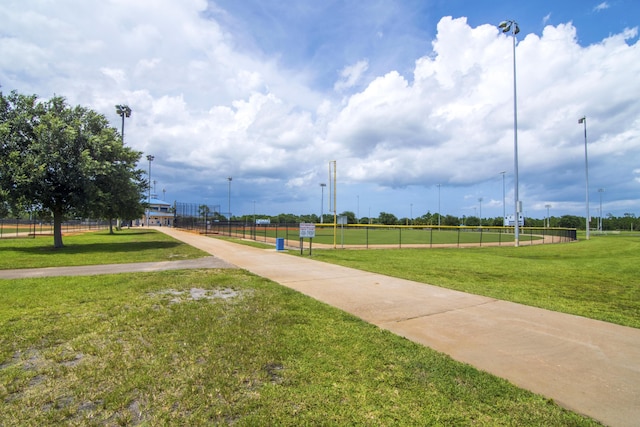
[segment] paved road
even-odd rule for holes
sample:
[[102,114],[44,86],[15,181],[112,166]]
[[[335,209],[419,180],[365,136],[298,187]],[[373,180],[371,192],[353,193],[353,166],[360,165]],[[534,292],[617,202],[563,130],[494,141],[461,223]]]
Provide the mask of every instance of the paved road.
[[[506,379],[519,386],[550,398],[569,409],[587,415],[608,425],[624,427],[640,426],[640,330],[474,295],[293,256],[273,249],[264,250],[163,227],[158,230],[214,255],[202,266],[227,266],[231,264],[296,290],[355,315],[368,322],[449,355],[453,358]],[[110,269],[102,266],[82,267],[96,272]],[[123,264],[109,268],[118,272],[124,271]],[[176,267],[188,267],[181,262],[174,262]]]

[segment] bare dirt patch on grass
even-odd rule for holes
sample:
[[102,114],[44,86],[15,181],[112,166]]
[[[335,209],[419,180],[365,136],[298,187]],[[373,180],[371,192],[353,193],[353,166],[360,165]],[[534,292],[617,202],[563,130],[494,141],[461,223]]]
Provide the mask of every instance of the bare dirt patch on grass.
[[182,290],[168,289],[153,293],[152,296],[157,296],[170,298],[170,303],[181,303],[190,301],[205,300],[228,300],[241,297],[243,292],[230,288],[212,289],[208,289],[192,287],[188,290]]

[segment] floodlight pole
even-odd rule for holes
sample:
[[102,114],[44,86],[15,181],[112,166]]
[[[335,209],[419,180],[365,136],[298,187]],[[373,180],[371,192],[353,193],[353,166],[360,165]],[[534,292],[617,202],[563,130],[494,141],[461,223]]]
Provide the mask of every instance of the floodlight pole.
[[545,206],[547,210],[547,228],[550,228],[550,219],[549,208],[552,206],[549,204],[545,204]]
[[229,236],[231,236],[231,185],[232,177],[230,176],[227,178],[228,182],[228,207],[229,215],[228,220],[229,232]]
[[503,226],[506,226],[506,221],[505,223],[506,217],[506,213],[505,194],[505,175],[506,171],[503,171],[499,173],[502,175],[503,191]]
[[146,225],[148,228],[149,224],[149,218],[151,210],[151,206],[150,202],[151,198],[151,162],[156,158],[152,155],[147,155],[146,157],[149,163],[149,168],[148,173],[149,177],[148,196],[148,205],[147,210]]
[[441,224],[441,207],[440,203],[441,199],[440,197],[441,193],[441,184],[437,184],[438,188],[438,225],[440,228]]
[[590,240],[590,225],[589,202],[589,187],[588,166],[587,143],[587,123],[586,116],[581,117],[577,123],[584,125],[584,136],[585,158],[585,163],[586,185],[586,240]]
[[[336,203],[337,199],[336,194],[336,176],[337,172],[336,171],[337,165],[335,160],[329,162],[329,179],[332,184],[333,207],[333,212],[334,220],[333,218],[334,236],[334,250],[337,246],[336,238],[337,240],[337,212]],[[331,174],[333,171],[333,183],[331,180]]]
[[500,23],[499,26],[503,33],[507,33],[511,32],[513,42],[513,71],[514,115],[514,180],[515,217],[514,226],[514,243],[515,247],[519,247],[519,218],[520,206],[518,190],[518,155],[517,132],[517,106],[516,71],[516,36],[520,31],[518,24],[512,20],[508,20]]
[[600,207],[599,230],[601,233],[603,229],[602,224],[602,194],[605,190],[603,188],[599,188],[598,190],[600,198]]
[[321,189],[321,211],[320,222],[322,225],[323,221],[323,214],[324,196],[324,188],[326,187],[326,183],[320,183]]

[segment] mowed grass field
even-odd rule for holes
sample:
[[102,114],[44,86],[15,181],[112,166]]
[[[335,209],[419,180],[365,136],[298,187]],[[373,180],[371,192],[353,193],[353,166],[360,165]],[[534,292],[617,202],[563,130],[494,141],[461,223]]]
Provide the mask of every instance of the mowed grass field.
[[622,233],[592,236],[589,241],[582,239],[572,243],[513,247],[494,247],[421,249],[359,250],[313,250],[313,258],[319,260],[472,293],[638,328],[640,321],[640,233]]
[[62,250],[53,249],[53,236],[39,236],[35,238],[0,239],[0,269],[33,268],[106,264],[180,260],[197,258],[209,255],[201,251],[177,241],[161,233],[146,229],[124,229],[112,235],[106,230],[95,232],[63,234],[63,242],[65,246]]
[[[469,425],[598,425],[595,421],[565,410],[551,401],[402,338],[268,280],[237,269],[213,269],[96,276],[0,280],[0,412],[3,426],[24,425]],[[138,230],[112,236],[99,232],[64,240],[70,246],[58,252],[50,250],[51,240],[41,240],[41,250],[60,263],[79,257],[106,263],[116,259],[130,259],[131,251],[119,247],[139,244],[145,260],[176,259],[175,254],[199,255],[159,233]],[[29,258],[17,248],[30,240],[0,243],[0,252],[21,252],[10,267],[18,267]],[[367,251],[381,256],[405,250]],[[366,251],[332,251],[341,257]],[[409,250],[412,256],[427,256],[423,250]],[[33,245],[25,253],[39,253]]]

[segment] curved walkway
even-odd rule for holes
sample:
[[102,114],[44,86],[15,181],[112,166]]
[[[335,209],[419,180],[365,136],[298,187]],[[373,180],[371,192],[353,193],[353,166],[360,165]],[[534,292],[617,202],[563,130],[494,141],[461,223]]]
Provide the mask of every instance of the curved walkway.
[[175,268],[216,268],[237,266],[339,308],[375,325],[446,354],[459,361],[464,362],[508,380],[521,387],[542,395],[573,411],[584,414],[611,426],[640,426],[640,330],[576,316],[526,306],[321,262],[268,249],[260,249],[161,226],[158,230],[214,256],[199,260],[123,265],[72,267],[49,269],[0,271],[0,278],[39,277],[49,274],[100,274]]

